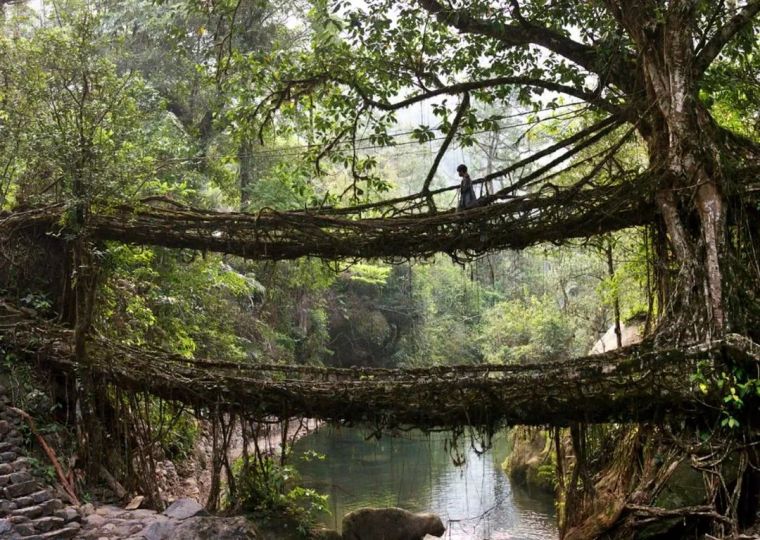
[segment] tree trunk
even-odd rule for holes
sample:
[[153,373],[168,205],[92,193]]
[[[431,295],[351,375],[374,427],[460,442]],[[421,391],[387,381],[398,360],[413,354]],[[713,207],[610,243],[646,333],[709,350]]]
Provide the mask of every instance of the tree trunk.
[[663,179],[655,191],[655,201],[667,234],[667,239],[676,269],[662,310],[664,334],[678,341],[716,338],[722,335],[726,326],[723,289],[726,211],[724,179],[720,164],[721,157],[716,127],[698,99],[697,71],[691,33],[694,4],[687,3],[669,8],[660,21],[652,8],[650,17],[642,17],[641,12],[629,9],[620,18],[642,52],[640,63],[647,95],[647,102],[639,106],[640,114],[646,118],[640,131],[647,143],[652,167],[661,170]]
[[251,189],[253,184],[254,172],[254,162],[252,154],[254,146],[251,138],[244,136],[241,141],[238,150],[239,177],[240,187],[240,194],[241,210],[246,210],[250,202]]

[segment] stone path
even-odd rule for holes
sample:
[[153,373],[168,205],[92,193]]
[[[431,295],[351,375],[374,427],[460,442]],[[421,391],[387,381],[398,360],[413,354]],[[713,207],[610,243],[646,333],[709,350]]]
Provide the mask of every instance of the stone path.
[[21,419],[8,408],[9,400],[5,387],[0,386],[0,540],[13,540],[22,539],[29,540],[66,539],[75,537],[80,529],[80,513],[74,507],[65,507],[61,500],[55,497],[53,491],[31,475],[31,461],[24,456],[21,448],[23,440],[19,432]]
[[105,505],[95,508],[90,503],[81,507],[84,516],[78,538],[85,540],[110,540],[115,539],[142,540],[185,540],[194,539],[237,540],[252,540],[260,538],[253,524],[241,516],[227,518],[210,516],[201,505],[192,499],[178,499],[162,513],[141,509],[128,511],[115,506]]

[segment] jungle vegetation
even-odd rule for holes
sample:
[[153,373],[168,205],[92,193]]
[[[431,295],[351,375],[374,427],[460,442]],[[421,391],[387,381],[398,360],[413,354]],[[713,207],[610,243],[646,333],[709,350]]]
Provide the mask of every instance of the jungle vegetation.
[[[0,4],[0,212],[62,204],[61,232],[22,239],[0,265],[2,298],[74,327],[77,355],[86,356],[83,335],[92,330],[117,343],[154,346],[179,355],[249,363],[388,367],[556,361],[584,355],[607,329],[633,319],[655,343],[673,345],[719,339],[729,332],[759,339],[757,174],[760,163],[759,1],[642,0],[548,1],[328,0],[46,0]],[[89,215],[139,201],[160,206],[255,213],[313,208],[338,211],[366,207],[364,217],[444,212],[455,206],[456,164],[466,162],[486,203],[576,189],[591,199],[610,187],[652,209],[654,219],[647,225],[513,251],[442,254],[423,259],[260,261],[202,251],[111,242],[86,243]],[[622,507],[600,520],[594,473],[631,475],[622,463],[632,451],[650,457],[670,441],[659,426],[555,430],[556,452],[571,446],[579,462],[587,456],[590,466],[558,471],[568,537],[613,530]],[[696,383],[736,389],[712,429],[729,453],[738,451],[747,482],[712,483],[705,498],[728,516],[717,524],[734,535],[751,521],[740,509],[757,502],[758,474],[757,435],[741,405],[760,389],[756,376],[731,372],[720,382],[695,379]],[[189,417],[157,441],[165,454],[187,454],[197,428]],[[692,458],[717,452],[703,427],[675,438]],[[58,235],[67,243],[67,254],[34,251]],[[101,394],[119,410],[132,398]],[[22,369],[9,351],[1,358],[7,369]],[[627,442],[613,459],[608,449]],[[390,207],[372,206],[383,200],[399,201]],[[223,504],[218,484],[213,507]]]

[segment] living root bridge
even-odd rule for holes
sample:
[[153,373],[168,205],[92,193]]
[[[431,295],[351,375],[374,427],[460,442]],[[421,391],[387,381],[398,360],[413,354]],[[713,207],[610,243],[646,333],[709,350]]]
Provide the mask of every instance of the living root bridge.
[[[423,257],[439,252],[463,254],[477,254],[505,248],[519,249],[541,242],[558,242],[572,238],[585,237],[651,222],[655,216],[653,206],[645,195],[647,180],[643,177],[621,185],[578,189],[546,189],[542,192],[462,212],[446,212],[389,218],[355,219],[300,211],[282,212],[266,209],[256,214],[214,212],[174,206],[169,208],[142,205],[137,207],[121,206],[91,213],[85,230],[92,238],[138,244],[222,252],[249,258],[279,260],[310,256],[328,259],[363,258]],[[60,232],[65,209],[58,205],[0,215],[0,237],[9,237],[20,230],[33,228]]]
[[[733,335],[728,340],[681,349],[655,350],[646,344],[563,362],[509,366],[482,365],[412,369],[322,368],[299,366],[255,365],[187,359],[155,349],[129,347],[91,336],[87,344],[89,369],[103,382],[132,391],[144,392],[200,408],[218,408],[266,417],[308,417],[347,423],[367,423],[380,427],[416,426],[426,428],[450,428],[467,425],[494,428],[503,425],[547,425],[564,426],[573,422],[634,422],[661,418],[664,414],[703,415],[720,402],[720,396],[699,393],[690,377],[699,367],[707,376],[729,357],[760,366],[756,346],[747,340]],[[37,320],[28,319],[5,325],[0,345],[55,371],[75,374],[86,367],[73,360],[71,331]]]

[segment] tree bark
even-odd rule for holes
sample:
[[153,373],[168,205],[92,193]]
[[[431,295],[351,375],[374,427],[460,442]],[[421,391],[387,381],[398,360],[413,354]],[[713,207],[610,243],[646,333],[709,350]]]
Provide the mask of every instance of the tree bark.
[[666,231],[669,245],[678,268],[663,314],[663,322],[675,339],[712,339],[722,335],[726,326],[723,289],[723,262],[726,258],[724,233],[726,221],[725,180],[720,164],[721,156],[716,127],[697,97],[699,72],[691,33],[695,15],[695,2],[674,2],[661,18],[657,18],[658,9],[650,1],[625,1],[617,15],[641,51],[640,66],[647,91],[647,107],[652,107],[649,117],[640,132],[648,144],[651,166],[665,172],[655,194],[655,202]]

